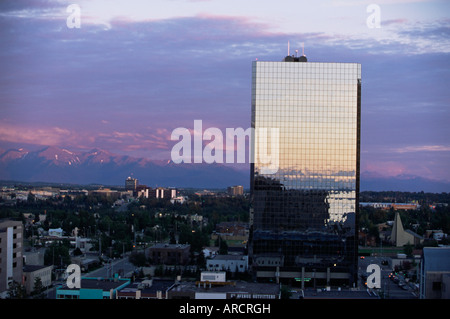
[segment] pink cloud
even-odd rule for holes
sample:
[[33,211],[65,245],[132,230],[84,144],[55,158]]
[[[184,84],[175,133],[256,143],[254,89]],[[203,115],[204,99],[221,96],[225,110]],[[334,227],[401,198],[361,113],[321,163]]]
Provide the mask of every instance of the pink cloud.
[[9,142],[26,143],[42,145],[56,145],[60,144],[65,140],[73,134],[69,130],[58,127],[40,128],[36,128],[13,125],[7,123],[3,123],[0,127],[0,140]]
[[421,152],[446,152],[450,151],[450,146],[442,145],[420,145],[418,146],[408,146],[400,148],[394,150],[394,152],[400,153]]
[[100,148],[124,151],[122,152],[141,150],[145,151],[160,150],[166,150],[170,149],[169,143],[170,139],[166,129],[149,129],[145,132],[122,132],[124,131],[101,132],[75,131],[55,126],[53,127],[15,125],[3,122],[0,126],[0,141],[16,143],[17,144],[30,144],[50,146],[69,147],[74,147],[82,149]]
[[390,177],[397,176],[403,174],[408,173],[407,167],[403,164],[398,162],[392,161],[370,161],[363,163],[361,171],[368,175],[375,177],[375,176]]

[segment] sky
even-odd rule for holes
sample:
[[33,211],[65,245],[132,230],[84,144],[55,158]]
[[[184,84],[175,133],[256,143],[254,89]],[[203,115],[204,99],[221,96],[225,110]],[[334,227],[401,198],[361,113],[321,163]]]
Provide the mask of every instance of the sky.
[[[169,159],[171,150],[176,141],[170,139],[173,130],[180,127],[193,129],[194,120],[202,120],[203,128],[216,127],[224,131],[228,128],[250,128],[251,94],[251,62],[255,60],[279,61],[287,55],[289,42],[290,53],[303,48],[309,62],[352,62],[362,64],[361,173],[373,176],[417,176],[450,182],[450,89],[450,1],[414,0],[337,0],[321,1],[277,0],[69,0],[18,1],[2,0],[0,5],[0,148],[26,146],[30,148],[50,145],[77,150],[100,148],[116,153],[153,159]],[[79,15],[67,8],[73,4],[80,8]],[[79,28],[70,26],[73,21],[80,21]]]

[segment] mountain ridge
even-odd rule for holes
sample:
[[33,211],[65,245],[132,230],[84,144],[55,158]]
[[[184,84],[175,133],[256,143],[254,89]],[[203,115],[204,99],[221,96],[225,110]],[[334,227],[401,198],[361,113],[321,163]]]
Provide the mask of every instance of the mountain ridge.
[[36,150],[30,151],[24,148],[11,148],[0,154],[0,180],[19,180],[25,182],[52,182],[61,183],[123,185],[126,178],[132,174],[142,182],[154,186],[171,186],[182,187],[186,186],[201,187],[225,187],[233,185],[240,185],[248,183],[248,174],[219,164],[200,165],[186,164],[175,164],[171,161],[155,160],[115,154],[105,150],[97,148],[86,151],[72,151],[62,147],[49,146]]
[[[250,169],[240,170],[222,164],[176,164],[169,160],[154,160],[146,158],[115,154],[107,150],[96,148],[78,151],[74,151],[67,148],[52,146],[44,146],[34,150],[22,147],[16,148],[0,149],[0,180],[15,180],[23,182],[40,182],[86,184],[117,185],[123,185],[126,178],[131,175],[135,176],[141,183],[150,186],[162,186],[208,188],[224,188],[234,185],[242,185],[249,189],[250,177]],[[363,171],[361,175],[361,191],[405,191],[418,192],[422,191],[435,193],[450,192],[450,182],[433,180],[413,175],[384,176],[374,172]]]

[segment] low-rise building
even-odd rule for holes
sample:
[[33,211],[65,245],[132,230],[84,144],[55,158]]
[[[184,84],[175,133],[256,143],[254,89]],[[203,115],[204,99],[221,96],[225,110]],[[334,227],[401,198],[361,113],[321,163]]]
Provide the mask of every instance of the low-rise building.
[[246,272],[248,269],[248,256],[244,255],[216,255],[211,258],[207,259],[206,263],[206,267],[208,271],[220,271],[241,272]]
[[44,260],[45,252],[46,248],[42,248],[40,249],[35,249],[28,251],[24,251],[23,254],[23,261],[25,265],[39,265],[43,266],[44,264]]
[[49,229],[48,231],[48,235],[51,237],[59,237],[59,238],[63,237],[63,230],[60,228],[56,228],[52,229]]
[[66,283],[62,286],[57,288],[56,293],[56,299],[116,299],[117,293],[119,291],[130,284],[130,279],[125,279],[116,277],[112,279],[82,277],[80,283],[80,288],[69,288]]
[[175,283],[173,280],[169,280],[157,279],[153,278],[148,280],[138,281],[134,282],[117,292],[116,297],[118,299],[167,299],[168,291]]
[[152,261],[153,264],[178,265],[185,265],[189,263],[190,259],[190,245],[186,244],[177,244],[159,243],[149,248],[148,252],[148,256]]
[[272,283],[257,283],[241,281],[226,281],[224,276],[219,271],[217,278],[212,279],[214,273],[206,272],[206,276],[202,276],[200,281],[194,282],[179,282],[172,286],[168,291],[168,299],[267,299],[271,300],[280,298],[280,285]]
[[227,193],[232,196],[243,195],[244,191],[243,186],[241,185],[237,185],[235,186],[231,186],[227,188]]
[[52,283],[51,277],[52,275],[52,271],[53,265],[48,266],[38,265],[25,265],[23,268],[23,277],[24,281],[23,283],[26,289],[27,294],[31,294],[34,291],[36,279],[40,278],[43,287],[49,287]]
[[419,276],[420,280],[419,293],[419,298],[424,299],[450,299],[450,247],[424,247],[421,263]]

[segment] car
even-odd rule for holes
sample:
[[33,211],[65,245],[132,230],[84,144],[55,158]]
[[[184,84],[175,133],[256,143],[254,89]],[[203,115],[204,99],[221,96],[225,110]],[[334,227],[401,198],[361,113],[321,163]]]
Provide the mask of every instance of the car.
[[365,259],[365,257],[364,256],[360,256],[360,259]]

